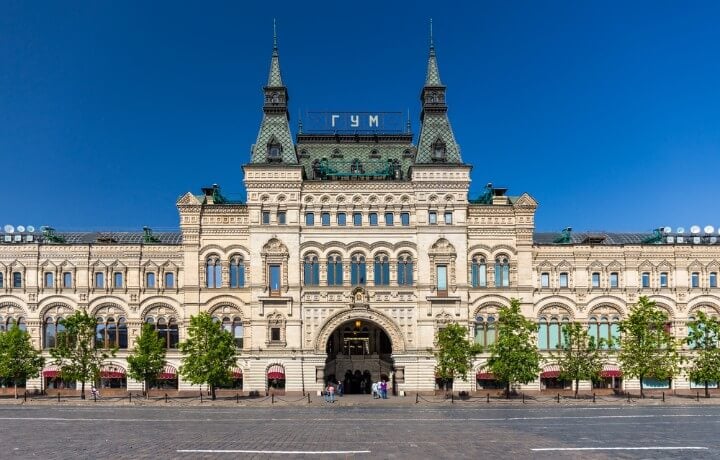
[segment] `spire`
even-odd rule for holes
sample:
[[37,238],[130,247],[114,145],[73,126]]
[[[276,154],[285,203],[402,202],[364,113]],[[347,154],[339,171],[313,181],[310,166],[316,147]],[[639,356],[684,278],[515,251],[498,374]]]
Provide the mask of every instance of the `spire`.
[[430,19],[430,38],[429,42],[430,44],[426,79],[425,86],[442,86],[439,73],[436,56],[434,44],[432,19]]
[[277,37],[276,22],[274,18],[273,23],[273,50],[272,54],[270,70],[268,78],[267,87],[280,87],[284,86],[282,81],[280,69],[278,48],[277,41]]

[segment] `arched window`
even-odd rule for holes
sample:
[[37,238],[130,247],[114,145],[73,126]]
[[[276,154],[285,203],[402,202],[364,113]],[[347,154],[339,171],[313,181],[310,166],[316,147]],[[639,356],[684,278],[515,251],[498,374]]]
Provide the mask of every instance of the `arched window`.
[[333,254],[328,256],[327,265],[327,278],[328,286],[342,286],[343,282],[343,272],[342,259],[339,254]]
[[407,255],[402,255],[398,258],[397,275],[397,279],[398,285],[405,286],[413,286],[413,262],[412,255]]
[[446,144],[442,140],[438,139],[432,146],[432,160],[435,161],[442,162],[446,161]]
[[304,278],[304,286],[317,286],[319,283],[319,266],[318,259],[317,255],[311,254],[307,254],[304,259],[304,268],[303,272]]
[[206,287],[211,288],[220,288],[222,285],[222,266],[219,257],[215,256],[209,256],[206,261]]
[[54,274],[51,272],[45,272],[44,277],[44,285],[46,288],[50,288],[54,287]]
[[172,317],[168,318],[160,317],[156,320],[151,317],[147,317],[145,322],[154,326],[154,328],[157,334],[165,343],[166,348],[170,348],[173,349],[178,347],[179,339],[179,333],[177,320]]
[[561,320],[554,316],[547,317],[545,316],[541,316],[538,321],[538,348],[540,349],[555,350],[561,348],[564,344],[564,340],[562,330],[564,325],[569,324],[569,317],[563,316]]
[[273,92],[272,95],[272,103],[279,103],[280,101],[279,93],[277,92]]
[[155,273],[153,272],[149,272],[147,273],[146,274],[146,288],[151,289],[152,289],[156,288],[156,282]]
[[495,316],[491,314],[486,317],[477,315],[475,323],[475,342],[485,347],[492,345],[495,343],[497,335],[496,322]]
[[126,319],[122,316],[117,318],[111,316],[106,318],[98,317],[95,334],[95,344],[96,348],[112,348],[127,349],[128,345],[128,332]]
[[174,273],[170,272],[166,272],[164,276],[165,276],[164,286],[166,289],[170,289],[175,288],[175,280]]
[[356,254],[351,257],[351,281],[352,285],[366,285],[366,261],[365,256],[360,254]]
[[471,286],[474,288],[483,287],[487,287],[487,268],[486,259],[481,256],[476,256],[472,258],[471,273]]
[[245,287],[245,266],[243,256],[238,255],[231,258],[230,263],[230,288],[241,288]]
[[55,318],[51,317],[47,317],[44,322],[43,327],[43,346],[45,349],[54,348],[57,346],[57,340],[58,334],[64,332],[65,329],[62,323],[62,317]]
[[376,286],[385,285],[389,285],[389,259],[387,255],[381,254],[374,257],[374,282]]
[[499,255],[501,256],[496,257],[495,264],[495,287],[509,287],[509,261],[508,257],[504,255]]
[[588,335],[593,338],[596,344],[600,344],[603,349],[614,348],[619,347],[620,333],[619,327],[620,319],[619,315],[610,315],[606,313],[602,313],[598,315],[591,315],[588,320]]
[[233,335],[235,342],[236,347],[243,348],[244,329],[241,318],[237,317],[234,317],[232,323],[232,329],[231,331]]

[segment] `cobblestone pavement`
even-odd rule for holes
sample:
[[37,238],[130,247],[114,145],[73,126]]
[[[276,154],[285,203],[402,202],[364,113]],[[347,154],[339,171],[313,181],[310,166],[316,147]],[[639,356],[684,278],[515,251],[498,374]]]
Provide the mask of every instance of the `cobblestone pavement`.
[[[319,404],[291,406],[204,406],[200,407],[105,405],[1,405],[0,413],[1,458],[220,458],[415,458],[599,458],[720,458],[720,439],[717,435],[720,418],[720,407],[714,406],[542,406],[532,407],[514,406],[371,404],[365,405]],[[623,450],[630,447],[648,450]]]

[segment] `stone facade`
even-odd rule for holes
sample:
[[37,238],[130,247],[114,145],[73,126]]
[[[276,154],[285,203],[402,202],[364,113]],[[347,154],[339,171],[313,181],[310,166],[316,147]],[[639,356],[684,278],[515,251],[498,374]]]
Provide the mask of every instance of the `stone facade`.
[[[186,194],[177,202],[181,232],[151,235],[117,233],[35,234],[33,239],[0,243],[0,322],[7,325],[10,318],[23,322],[37,347],[47,350],[52,339],[46,328],[74,310],[85,309],[117,329],[122,322],[127,331],[127,344],[109,364],[123,372],[128,351],[148,318],[182,341],[190,316],[206,310],[225,323],[238,339],[238,368],[243,390],[264,392],[282,378],[287,392],[318,391],[330,374],[354,369],[389,375],[398,391],[434,391],[434,352],[437,329],[450,322],[460,322],[482,342],[490,342],[497,309],[518,297],[525,315],[545,325],[538,339],[550,345],[562,320],[596,324],[600,334],[609,334],[640,295],[647,295],[668,311],[674,334],[684,336],[688,319],[699,308],[718,314],[720,291],[717,287],[720,247],[716,244],[669,244],[648,234],[546,234],[534,232],[535,200],[530,195],[512,196],[489,185],[481,199],[469,200],[470,166],[463,162],[449,122],[434,49],[430,53],[426,83],[421,95],[423,125],[417,146],[411,133],[319,134],[305,133],[289,136],[288,93],[280,75],[278,47],[274,47],[260,132],[244,170],[247,201],[239,204],[223,198],[218,187],[203,189],[202,195]],[[365,333],[360,325],[372,325],[360,357],[329,350],[350,336],[332,335],[353,322],[359,326],[349,334]],[[182,365],[177,349],[168,349],[169,376]],[[27,383],[28,388],[45,389],[53,371],[48,368],[39,379]],[[455,382],[455,390],[478,390],[483,381]],[[690,386],[683,375],[671,383],[676,389]],[[523,389],[544,389],[541,376]],[[142,384],[128,379],[126,389],[139,390]],[[380,172],[368,172],[372,165],[391,165]],[[625,380],[621,387],[634,389],[639,382]],[[477,358],[476,368],[479,373],[488,356]],[[383,340],[390,340],[391,353],[383,353]],[[193,389],[180,378],[179,390]],[[106,333],[105,340],[121,340]]]

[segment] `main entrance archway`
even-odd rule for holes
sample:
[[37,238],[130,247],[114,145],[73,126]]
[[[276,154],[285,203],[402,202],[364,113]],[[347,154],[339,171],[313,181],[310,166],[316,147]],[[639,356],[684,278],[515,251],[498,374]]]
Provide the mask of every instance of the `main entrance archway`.
[[327,356],[324,375],[327,382],[343,382],[344,392],[348,394],[370,394],[372,383],[384,379],[390,383],[393,369],[392,348],[392,342],[385,330],[376,323],[366,319],[358,318],[347,320],[334,329],[328,338],[326,344],[326,350]]

